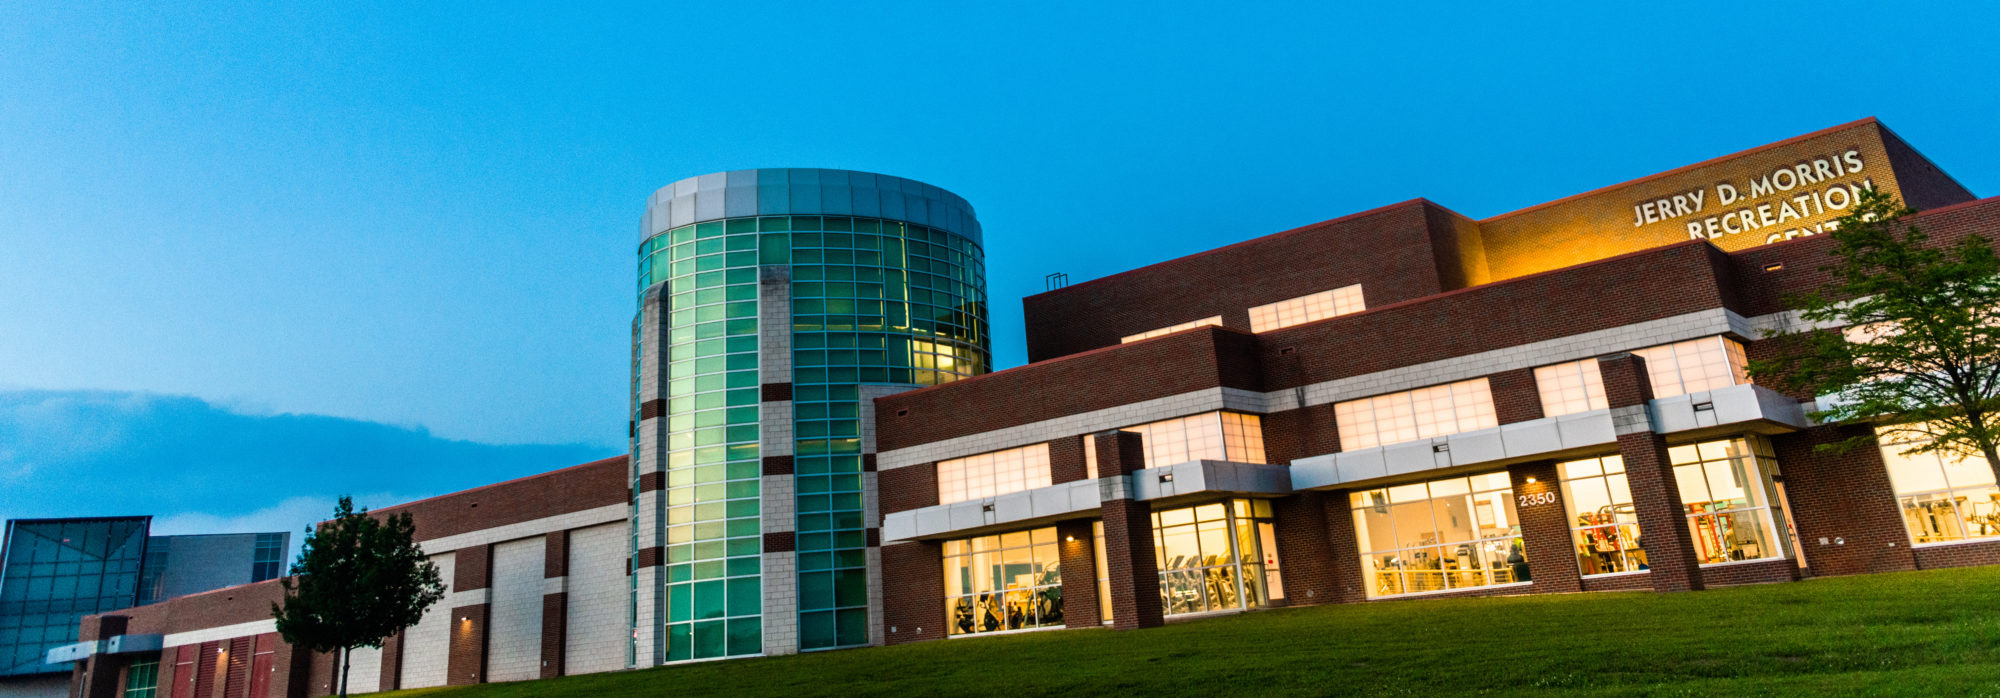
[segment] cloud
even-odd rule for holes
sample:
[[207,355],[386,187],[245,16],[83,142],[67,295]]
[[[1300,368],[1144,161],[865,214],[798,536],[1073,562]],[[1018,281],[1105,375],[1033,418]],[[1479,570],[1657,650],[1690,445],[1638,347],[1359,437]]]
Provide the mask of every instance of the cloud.
[[19,390],[0,393],[0,518],[152,514],[158,534],[267,530],[301,531],[305,524],[325,517],[339,494],[354,493],[358,504],[373,508],[510,479],[615,455],[605,448],[583,444],[497,445],[437,438],[426,429],[315,415],[242,413],[192,397],[123,392]]

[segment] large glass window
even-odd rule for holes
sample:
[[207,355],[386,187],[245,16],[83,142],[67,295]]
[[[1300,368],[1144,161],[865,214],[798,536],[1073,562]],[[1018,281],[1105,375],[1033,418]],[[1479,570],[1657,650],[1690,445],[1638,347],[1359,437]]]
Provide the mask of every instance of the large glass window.
[[1552,417],[1608,408],[1608,403],[1602,384],[1601,372],[1595,358],[1536,368],[1534,372],[1544,417]]
[[153,698],[156,694],[159,661],[155,661],[134,663],[127,668],[123,698]]
[[1218,315],[1197,320],[1126,336],[1121,339],[1121,343],[1127,343],[1164,335],[1204,326],[1222,326],[1222,317]]
[[1481,378],[1426,388],[1337,403],[1335,413],[1342,449],[1350,451],[1498,426],[1487,378]]
[[[1145,454],[1145,467],[1161,467],[1199,460],[1215,460],[1261,464],[1266,458],[1259,415],[1232,412],[1212,412],[1123,428],[1119,430],[1141,434]],[[1088,478],[1098,478],[1099,469],[1093,441],[1087,435],[1084,448]]]
[[1789,532],[1782,536],[1776,523],[1783,520],[1782,508],[1778,506],[1774,479],[1778,466],[1767,441],[1755,436],[1672,447],[1668,450],[1699,562],[1711,564],[1789,557]]
[[1355,492],[1349,495],[1369,598],[1531,582],[1509,478],[1505,471]]
[[1357,284],[1265,305],[1249,308],[1249,314],[1253,332],[1263,332],[1361,311],[1365,309],[1361,285]]
[[1621,456],[1608,456],[1558,463],[1564,502],[1570,515],[1573,539],[1581,573],[1585,576],[1641,571],[1649,568],[1642,542],[1638,521]]
[[946,504],[1050,486],[1051,476],[1048,444],[1042,443],[1029,446],[945,461],[938,463],[939,503]]
[[1750,382],[1747,372],[1744,348],[1740,343],[1725,337],[1715,336],[1631,351],[1644,360],[1654,396],[1658,398],[1716,389]]
[[1176,615],[1261,607],[1282,596],[1282,585],[1276,579],[1278,572],[1273,542],[1271,512],[1267,500],[1237,500],[1154,512],[1154,533],[1163,607],[1167,615]]
[[69,666],[43,663],[47,650],[77,641],[81,616],[128,608],[136,603],[149,522],[145,517],[7,521],[7,540],[0,543],[5,552],[4,567],[0,567],[0,676],[58,673],[68,674]]
[[251,580],[255,582],[273,579],[281,575],[284,570],[284,560],[289,534],[281,533],[261,533],[256,535],[253,551],[253,563]]
[[1996,537],[2000,537],[2000,487],[1996,487],[1994,473],[1984,458],[1937,453],[1906,455],[1902,453],[1923,442],[1917,440],[1883,435],[1879,429],[1881,453],[1913,544],[1938,543]]
[[950,635],[959,635],[1062,626],[1064,622],[1059,549],[1055,527],[951,541],[944,543],[945,599]]

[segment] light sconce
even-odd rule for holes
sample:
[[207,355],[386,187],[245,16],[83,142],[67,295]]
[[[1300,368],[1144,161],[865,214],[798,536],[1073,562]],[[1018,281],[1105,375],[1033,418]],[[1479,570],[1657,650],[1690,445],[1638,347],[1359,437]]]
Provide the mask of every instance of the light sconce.
[[1526,477],[1526,483],[1531,484],[1536,483],[1536,478],[1532,476]]
[[1067,535],[1069,536],[1065,536],[1065,542],[1074,542],[1076,538],[1072,535]]

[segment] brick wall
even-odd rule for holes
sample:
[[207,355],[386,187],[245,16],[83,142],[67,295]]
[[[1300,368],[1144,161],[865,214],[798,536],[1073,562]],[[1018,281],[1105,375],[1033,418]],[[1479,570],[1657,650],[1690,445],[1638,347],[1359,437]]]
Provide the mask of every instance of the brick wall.
[[1540,419],[1544,414],[1533,369],[1520,369],[1494,374],[1488,377],[1498,423],[1509,424]]
[[1772,440],[1803,555],[1815,575],[1837,575],[1914,569],[1916,563],[1885,466],[1878,449],[1867,445],[1841,453],[1819,451],[1821,446],[1872,431],[1866,427],[1820,427],[1801,433],[1776,437]]
[[452,623],[449,637],[447,685],[468,685],[484,682],[486,674],[487,630],[488,603],[453,607],[451,614]]
[[1338,591],[1341,580],[1336,579],[1335,556],[1328,539],[1326,495],[1319,492],[1303,492],[1272,501],[1281,581],[1284,587],[1286,605],[1305,606],[1332,602],[1339,598]]
[[1984,565],[2000,564],[2000,541],[1977,542],[1930,546],[1917,549],[1915,555],[1918,567],[1922,569],[1929,569]]
[[1102,622],[1098,594],[1098,570],[1093,541],[1093,522],[1089,520],[1064,521],[1057,525],[1060,569],[1062,573],[1061,588],[1065,623],[1068,628],[1099,627]]
[[934,462],[877,472],[877,483],[880,513],[885,515],[938,504],[937,466]]
[[1254,336],[1237,331],[1206,327],[966,379],[941,386],[890,395],[876,399],[878,451],[885,451],[1052,418],[1222,386],[1260,391]]
[[934,541],[888,543],[880,548],[884,599],[883,627],[886,644],[898,644],[923,640],[943,639],[947,634],[943,589],[942,544]]
[[1370,307],[1440,292],[1429,214],[1444,209],[1420,199],[1367,211],[1027,297],[1024,304],[1029,360],[1040,361],[1117,344],[1122,337],[1221,314],[1227,327],[1249,329],[1248,308],[1359,283]]
[[1263,415],[1261,419],[1267,463],[1288,464],[1298,459],[1337,452],[1340,448],[1338,429],[1332,404],[1321,404]]
[[627,502],[629,469],[627,456],[619,456],[567,468],[373,511],[377,516],[409,512],[415,521],[418,540],[427,540]]
[[1508,470],[1517,503],[1524,498],[1532,504],[1526,507],[1514,506],[1520,524],[1534,592],[1545,593],[1581,591],[1580,571],[1572,538],[1569,518],[1559,483],[1556,463],[1552,461],[1533,461],[1511,465]]

